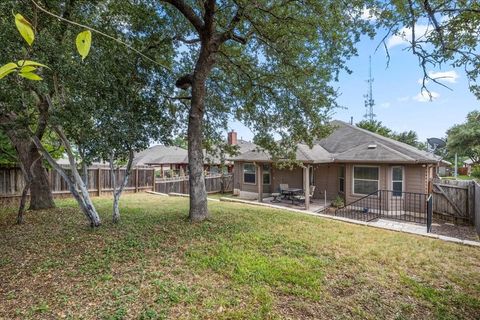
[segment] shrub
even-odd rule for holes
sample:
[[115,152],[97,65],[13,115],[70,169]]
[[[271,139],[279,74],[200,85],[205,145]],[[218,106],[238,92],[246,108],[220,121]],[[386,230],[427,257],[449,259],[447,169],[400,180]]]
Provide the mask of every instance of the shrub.
[[339,208],[344,206],[344,200],[341,196],[337,196],[332,202],[331,205],[332,207]]
[[480,165],[476,165],[472,167],[471,171],[471,175],[473,178],[480,179]]

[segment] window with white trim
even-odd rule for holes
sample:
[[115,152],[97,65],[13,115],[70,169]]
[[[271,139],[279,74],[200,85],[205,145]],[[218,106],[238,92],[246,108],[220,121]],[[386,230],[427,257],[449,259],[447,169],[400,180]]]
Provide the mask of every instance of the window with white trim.
[[362,194],[367,195],[373,193],[377,191],[379,187],[379,168],[372,166],[354,166],[353,171],[353,194]]
[[392,167],[392,184],[393,196],[400,197],[402,196],[403,189],[404,173],[403,167],[399,166],[397,167]]
[[339,192],[344,193],[345,191],[345,168],[344,166],[340,166],[338,169],[339,187]]
[[244,163],[243,166],[243,179],[244,183],[255,184],[256,182],[256,166],[252,163]]

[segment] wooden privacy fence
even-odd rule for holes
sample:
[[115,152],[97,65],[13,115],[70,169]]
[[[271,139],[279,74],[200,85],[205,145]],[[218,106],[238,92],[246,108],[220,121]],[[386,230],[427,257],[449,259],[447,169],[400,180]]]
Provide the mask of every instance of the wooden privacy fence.
[[[188,177],[184,177],[176,180],[157,180],[155,186],[155,191],[162,193],[172,193],[189,194],[189,181]],[[229,174],[227,175],[223,175],[209,176],[205,177],[205,181],[207,193],[216,193],[222,191],[222,183],[224,192],[229,192],[233,191],[233,175]]]
[[466,181],[442,179],[443,180],[434,180],[432,189],[433,199],[433,213],[448,220],[452,220],[455,222],[462,222],[472,224],[476,223],[475,222],[476,211],[480,210],[480,203],[476,199],[476,193],[480,192],[476,186],[479,186],[473,181]]
[[[20,168],[13,167],[7,168],[0,168],[0,199],[20,197],[24,185],[23,173]],[[88,168],[88,189],[91,195],[98,196],[113,191],[111,177],[109,168]],[[133,168],[124,191],[137,192],[144,190],[154,190],[155,170],[152,168]],[[70,194],[67,184],[57,171],[53,170],[48,170],[48,178],[50,183],[50,187],[54,196],[66,195]],[[125,175],[126,169],[119,169],[116,174],[118,185]],[[70,170],[66,169],[67,173]]]

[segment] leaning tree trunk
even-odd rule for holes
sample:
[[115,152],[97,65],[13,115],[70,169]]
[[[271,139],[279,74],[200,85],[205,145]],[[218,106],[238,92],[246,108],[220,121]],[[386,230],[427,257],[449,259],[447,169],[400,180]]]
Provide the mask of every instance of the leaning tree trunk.
[[205,184],[203,150],[203,120],[205,104],[206,84],[206,80],[211,70],[213,63],[213,49],[209,44],[202,43],[200,53],[192,79],[192,89],[191,106],[189,114],[188,131],[189,184],[190,190],[190,206],[189,217],[191,221],[200,221],[205,220],[208,216],[207,194]]
[[27,176],[24,181],[30,181],[30,205],[29,210],[35,210],[53,208],[55,207],[53,197],[48,179],[47,172],[43,165],[42,161],[36,161],[42,157],[38,149],[35,144],[31,142],[26,131],[17,128],[16,130],[6,130],[7,135],[16,150],[19,162],[21,162],[21,166],[25,169]]
[[121,195],[128,182],[132,167],[134,156],[133,150],[129,150],[129,157],[124,177],[120,185],[117,190],[117,185],[116,181],[114,161],[114,157],[113,153],[110,157],[110,164],[111,180],[113,191],[113,210],[112,219],[113,223],[118,223],[120,220],[120,215],[119,204]]
[[77,169],[75,161],[70,144],[60,128],[54,128],[62,141],[69,159],[72,176],[71,176],[59,165],[56,162],[47,151],[46,151],[38,137],[32,136],[33,141],[43,156],[49,163],[62,177],[66,182],[69,187],[70,191],[76,200],[85,216],[86,216],[92,228],[98,227],[102,224],[100,218],[92,202],[86,186]]

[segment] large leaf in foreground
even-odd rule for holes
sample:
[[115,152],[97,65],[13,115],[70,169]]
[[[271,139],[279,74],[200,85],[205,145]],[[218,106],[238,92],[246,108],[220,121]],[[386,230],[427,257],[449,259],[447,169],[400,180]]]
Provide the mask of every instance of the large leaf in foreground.
[[15,23],[17,28],[21,35],[27,43],[31,46],[33,43],[35,36],[34,32],[33,27],[30,22],[26,19],[20,14],[16,14],[15,17]]
[[91,31],[87,30],[78,34],[76,40],[76,46],[79,53],[82,57],[83,61],[88,55],[90,51],[91,46],[92,36]]

